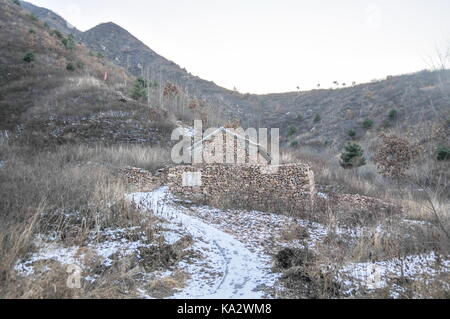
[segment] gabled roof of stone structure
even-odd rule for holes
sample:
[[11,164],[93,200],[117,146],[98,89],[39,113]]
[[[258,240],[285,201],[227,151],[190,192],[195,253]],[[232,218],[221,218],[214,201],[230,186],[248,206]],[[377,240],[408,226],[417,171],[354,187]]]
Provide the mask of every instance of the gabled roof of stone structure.
[[239,139],[249,143],[249,145],[253,145],[253,146],[257,147],[258,153],[270,164],[272,160],[272,158],[269,152],[263,147],[259,144],[252,141],[251,140],[224,127],[221,127],[216,130],[210,134],[206,136],[201,140],[193,144],[189,149],[190,151],[192,150],[197,146],[205,142],[209,142],[210,138],[215,136],[220,133],[230,134],[231,135]]

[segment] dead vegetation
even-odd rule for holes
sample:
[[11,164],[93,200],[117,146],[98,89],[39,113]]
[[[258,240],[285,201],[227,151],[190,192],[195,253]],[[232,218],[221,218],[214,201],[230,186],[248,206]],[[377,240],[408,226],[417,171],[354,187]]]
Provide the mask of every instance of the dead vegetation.
[[[436,276],[424,276],[408,277],[405,273],[426,254],[434,254],[438,256],[436,260],[423,262],[433,268],[440,269],[439,260],[448,258],[450,251],[450,239],[447,234],[450,229],[449,199],[442,189],[448,189],[448,184],[442,176],[439,183],[420,188],[418,173],[423,176],[426,166],[419,162],[413,164],[408,161],[409,170],[403,170],[404,174],[402,180],[398,174],[394,180],[381,175],[372,164],[361,170],[348,171],[340,168],[337,159],[327,155],[300,151],[294,154],[285,155],[285,160],[306,162],[312,166],[316,174],[315,178],[321,193],[309,216],[301,213],[299,217],[316,221],[328,227],[328,236],[314,249],[315,259],[306,264],[307,271],[316,274],[314,283],[305,273],[305,265],[300,268],[294,263],[284,269],[284,278],[288,291],[287,296],[326,298],[343,297],[341,289],[333,289],[340,275],[338,271],[347,265],[370,264],[383,265],[395,260],[399,265],[398,275],[380,275],[377,282],[387,282],[384,286],[368,290],[364,283],[357,289],[352,291],[350,295],[359,298],[448,298],[448,270],[438,270]],[[292,239],[292,234],[298,234],[296,240],[304,242],[307,235],[291,226],[287,231],[287,237]],[[354,229],[357,235],[349,237],[338,230],[344,228]],[[310,283],[309,287],[319,288],[320,293],[313,291],[297,290],[306,283]],[[288,254],[302,257],[306,251],[295,252],[289,249]],[[275,259],[280,262],[285,256],[278,254]],[[317,280],[321,283],[326,282],[325,286],[318,285]],[[436,166],[443,164],[435,162]]]
[[278,270],[283,271],[283,279],[285,284],[289,291],[295,292],[295,294],[287,297],[320,299],[318,298],[336,298],[340,296],[340,284],[334,279],[333,272],[329,269],[325,270],[321,268],[316,255],[311,251],[307,249],[295,249],[288,248],[279,251],[275,257],[276,266]]
[[[125,171],[132,169],[154,172],[166,164],[171,157],[167,146],[177,118],[156,104],[151,105],[129,98],[130,87],[135,79],[130,73],[85,46],[74,38],[56,31],[9,0],[0,0],[0,37],[2,44],[0,57],[0,298],[125,298],[146,296],[145,285],[155,284],[151,291],[158,296],[158,289],[168,291],[168,285],[156,284],[161,280],[150,265],[158,262],[158,269],[173,268],[183,256],[182,251],[188,248],[189,240],[173,245],[165,245],[160,221],[145,217],[124,199],[130,188]],[[64,256],[81,261],[84,279],[80,289],[67,289],[67,266]],[[109,244],[116,253],[111,256],[101,255]],[[174,96],[166,96],[166,108],[177,101]],[[173,277],[181,280],[174,287],[181,287],[184,283],[180,274]],[[117,242],[130,249],[115,249]],[[31,268],[34,276],[26,275]],[[59,254],[47,256],[53,250]],[[188,107],[185,114],[193,112]]]
[[387,177],[397,178],[401,178],[405,176],[405,172],[410,168],[414,160],[418,155],[418,150],[413,148],[407,140],[394,136],[390,136],[383,134],[380,137],[382,141],[378,147],[378,151],[374,159],[374,161],[377,165],[381,173],[382,174]]
[[[137,287],[141,287],[143,282],[152,283],[151,279],[143,278],[143,274],[154,271],[155,267],[165,269],[173,267],[182,256],[182,251],[189,246],[189,241],[185,240],[172,246],[164,243],[159,234],[161,227],[158,220],[143,216],[125,200],[126,187],[120,167],[135,165],[155,169],[165,161],[162,150],[126,146],[113,148],[80,146],[74,147],[64,146],[52,151],[38,151],[31,147],[21,146],[2,140],[0,144],[0,158],[6,162],[0,170],[0,215],[2,220],[0,231],[0,298],[122,298],[139,297]],[[67,266],[50,257],[37,260],[31,264],[35,273],[32,277],[22,275],[17,269],[17,263],[28,259],[40,250],[42,242],[49,247],[57,247],[63,252],[78,247],[74,254],[83,258],[83,278],[93,275],[96,279],[95,285],[85,280],[81,289],[69,289],[66,284],[68,276]],[[127,255],[110,256],[111,263],[105,265],[104,259],[95,252],[95,247],[115,241],[126,243],[139,243],[142,251]],[[120,230],[116,235],[115,230]]]
[[[183,92],[174,90],[175,86],[171,84],[170,94],[161,94],[164,83],[156,83],[149,91],[149,99],[137,101],[129,97],[136,78],[127,70],[102,57],[75,38],[52,29],[37,18],[30,19],[30,14],[8,0],[1,0],[0,23],[2,48],[0,55],[0,128],[20,137],[24,144],[36,144],[40,148],[64,144],[135,144],[158,145],[170,143],[170,134],[175,127],[175,123],[180,120],[190,123],[193,118],[215,118],[217,122],[220,117],[217,109],[212,110],[203,102],[192,108],[188,106],[193,98]],[[27,54],[33,57],[28,62],[23,59]],[[72,66],[71,70],[66,69],[68,65]]]
[[[281,234],[280,239],[284,248],[274,249],[275,270],[283,273],[283,281],[287,290],[279,296],[290,298],[448,298],[448,265],[441,267],[441,262],[448,260],[450,253],[450,241],[448,235],[450,228],[449,202],[446,193],[441,191],[449,187],[445,178],[432,177],[433,171],[427,172],[434,181],[422,189],[418,182],[432,163],[408,162],[409,170],[404,170],[403,180],[398,176],[394,179],[383,176],[372,162],[360,170],[346,170],[339,166],[339,159],[324,153],[298,151],[297,153],[283,154],[284,162],[298,162],[310,164],[314,171],[319,193],[312,207],[306,203],[303,209],[269,193],[259,203],[257,207],[240,198],[239,194],[230,193],[202,203],[225,209],[259,210],[286,215],[294,219]],[[326,235],[313,247],[309,247],[311,229],[308,223],[317,223],[326,229]],[[369,272],[371,266],[384,271],[379,277],[354,280],[352,270],[361,268],[360,272]],[[436,273],[426,277],[419,269],[435,269]],[[351,282],[358,286],[349,289],[342,282]],[[407,275],[414,268],[417,274]],[[433,162],[434,168],[443,163]]]

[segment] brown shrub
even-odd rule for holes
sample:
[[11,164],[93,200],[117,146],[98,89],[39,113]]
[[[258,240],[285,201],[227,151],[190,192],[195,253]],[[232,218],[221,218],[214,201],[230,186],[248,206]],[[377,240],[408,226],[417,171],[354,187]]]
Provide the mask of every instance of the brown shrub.
[[405,176],[405,172],[410,168],[414,160],[418,155],[418,150],[411,145],[408,141],[402,138],[392,135],[381,134],[380,137],[382,141],[374,160],[383,175],[387,177],[397,178],[397,179]]

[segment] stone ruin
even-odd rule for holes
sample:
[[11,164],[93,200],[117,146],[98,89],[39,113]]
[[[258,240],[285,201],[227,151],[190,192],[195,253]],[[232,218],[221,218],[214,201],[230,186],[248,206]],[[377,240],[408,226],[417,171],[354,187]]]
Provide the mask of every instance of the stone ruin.
[[303,207],[312,201],[316,193],[314,178],[314,173],[308,165],[302,164],[293,164],[274,166],[250,165],[252,164],[234,165],[211,164],[207,165],[189,165],[172,167],[168,170],[167,183],[172,193],[182,198],[201,198],[209,200],[233,196],[234,200],[241,201],[247,206],[258,207],[263,205],[269,196],[283,202],[288,202]]
[[[201,141],[207,154],[215,153],[214,149],[226,148],[226,135],[239,139],[246,143],[241,143],[240,150],[234,145],[234,156],[236,160],[235,164],[218,164],[212,163],[202,164],[182,165],[169,168],[166,172],[167,183],[172,193],[178,197],[204,199],[210,202],[224,200],[231,198],[235,201],[243,202],[243,206],[262,207],[268,198],[276,199],[278,203],[291,203],[302,208],[312,202],[316,193],[314,175],[309,165],[301,164],[273,165],[272,160],[272,155],[262,146],[225,128],[221,128]],[[223,156],[223,163],[226,159],[226,150],[224,149],[219,158]],[[251,152],[256,153],[256,157],[252,157],[253,161],[249,161]],[[252,151],[248,145],[253,145]]]

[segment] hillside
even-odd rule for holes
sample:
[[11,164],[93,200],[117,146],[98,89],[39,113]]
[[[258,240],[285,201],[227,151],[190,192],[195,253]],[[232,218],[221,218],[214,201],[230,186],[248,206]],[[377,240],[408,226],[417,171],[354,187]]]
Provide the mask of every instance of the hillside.
[[65,20],[61,17],[51,11],[44,8],[38,7],[24,1],[20,1],[21,6],[26,10],[33,13],[35,15],[40,18],[40,20],[45,22],[50,28],[58,30],[65,34],[74,34],[78,38],[81,33],[76,27],[71,25]]
[[[122,68],[95,54],[86,46],[55,30],[21,7],[15,1],[0,0],[0,147],[0,298],[93,298],[119,296],[125,288],[119,282],[125,277],[112,270],[108,263],[111,249],[119,240],[109,232],[123,233],[130,241],[135,256],[138,248],[142,250],[138,261],[142,266],[144,257],[154,261],[160,252],[154,237],[147,236],[158,233],[156,222],[143,218],[123,199],[128,186],[127,175],[131,179],[136,172],[129,167],[138,167],[154,171],[165,165],[169,158],[167,150],[160,147],[167,143],[175,123],[174,115],[167,111],[151,107],[142,100],[134,100],[128,96],[136,79]],[[56,261],[68,247],[77,247],[90,265],[89,273],[98,279],[107,277],[106,283],[80,290],[70,289],[67,284],[67,266]],[[44,257],[45,261],[33,260],[23,268],[19,264],[40,251],[51,246],[56,255]],[[42,269],[30,277],[26,274],[30,266]],[[123,259],[116,250],[114,258]]]
[[245,100],[241,94],[222,88],[212,82],[204,80],[187,72],[176,64],[159,55],[124,29],[112,22],[101,24],[85,32],[81,32],[74,28],[67,28],[68,22],[48,9],[38,7],[26,2],[21,1],[26,9],[56,29],[66,34],[73,34],[76,38],[81,40],[93,50],[105,56],[118,65],[123,67],[136,76],[148,78],[163,85],[167,82],[176,83],[185,93],[207,102],[209,106],[222,112],[230,118],[245,117],[251,116],[248,112],[250,104]]
[[[308,145],[318,149],[327,149],[338,151],[349,141],[359,141],[368,146],[376,139],[378,133],[385,131],[392,131],[410,139],[417,144],[427,146],[429,151],[441,143],[445,143],[450,131],[449,123],[450,115],[450,71],[423,71],[414,74],[391,77],[387,79],[359,85],[353,87],[331,90],[315,90],[308,92],[264,95],[257,97],[262,106],[262,122],[269,127],[283,127],[285,136],[290,135],[286,140],[286,144],[298,143],[299,146]],[[357,134],[353,137],[348,136],[350,129]],[[364,126],[364,120],[369,120],[372,124]]]
[[[53,30],[47,25],[9,1],[1,1],[0,22],[0,40],[3,44],[0,53],[0,131],[8,131],[27,143],[45,144],[84,143],[138,143],[159,144],[162,140],[166,142],[173,126],[165,112],[129,98],[121,98],[128,96],[135,78],[120,67],[103,58],[95,56],[90,49],[78,42]],[[125,81],[129,83],[130,87],[124,86]]]
[[[444,143],[449,129],[445,119],[449,118],[449,71],[424,71],[414,74],[391,77],[386,79],[339,89],[262,95],[242,94],[224,89],[211,82],[193,76],[179,66],[156,53],[121,27],[113,23],[105,23],[85,32],[73,31],[86,45],[111,59],[115,63],[124,67],[136,76],[143,76],[161,82],[173,82],[191,95],[206,101],[208,106],[216,112],[220,110],[229,118],[240,118],[242,126],[265,127],[279,127],[284,137],[284,145],[288,147],[292,145],[307,146],[322,150],[326,149],[336,155],[349,140],[349,131],[353,130],[356,134],[354,139],[370,147],[378,132],[391,129],[406,137],[415,132],[419,138],[416,143],[425,146],[430,152],[440,143]],[[72,32],[60,18],[50,11],[27,4],[26,8],[55,27],[62,26],[59,30],[63,32]],[[362,124],[367,119],[374,122],[370,129],[364,129]],[[389,118],[389,112],[396,112],[396,117]],[[320,115],[320,121],[314,121]]]

